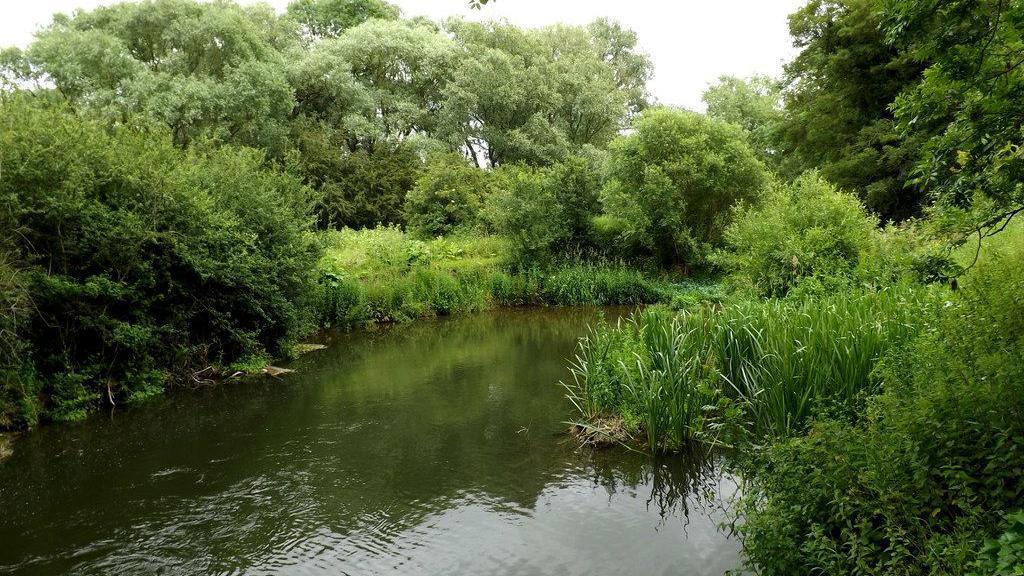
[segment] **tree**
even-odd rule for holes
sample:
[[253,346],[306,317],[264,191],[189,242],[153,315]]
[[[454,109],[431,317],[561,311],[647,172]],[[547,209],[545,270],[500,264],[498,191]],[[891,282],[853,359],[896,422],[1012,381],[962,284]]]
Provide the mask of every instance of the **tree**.
[[18,281],[32,297],[32,313],[23,323],[21,333],[32,348],[23,351],[43,384],[39,398],[25,397],[30,403],[45,399],[51,419],[76,419],[96,403],[131,401],[160,391],[174,372],[179,377],[212,364],[224,366],[247,354],[283,354],[311,328],[310,299],[315,285],[310,275],[320,249],[310,233],[313,194],[293,175],[265,168],[262,154],[249,148],[224,146],[208,152],[175,148],[167,130],[108,129],[103,125],[83,118],[66,107],[41,104],[39,99],[21,96],[0,102],[0,163],[5,168],[0,184],[0,227],[10,215],[20,230],[10,241],[25,270]]
[[333,53],[335,57],[348,64],[342,70],[347,70],[364,90],[370,104],[365,121],[373,126],[376,138],[399,142],[414,134],[433,133],[437,116],[442,105],[443,91],[450,79],[457,58],[456,45],[431,24],[419,21],[370,20],[346,31],[336,39],[326,41],[318,48],[322,51]]
[[764,296],[783,296],[805,276],[823,276],[850,277],[863,254],[870,250],[877,231],[877,218],[867,214],[857,196],[840,191],[812,171],[800,176],[791,183],[777,185],[757,204],[741,205],[724,234],[729,251],[721,253],[721,260],[738,278]]
[[564,225],[564,217],[554,189],[547,175],[541,170],[519,165],[509,165],[494,171],[495,185],[494,191],[487,199],[486,216],[494,230],[509,239],[518,267],[530,267],[545,264],[550,261],[554,248],[568,237],[569,232]]
[[752,147],[766,165],[776,169],[781,161],[779,145],[777,138],[778,127],[783,117],[781,85],[778,81],[764,75],[756,75],[748,79],[743,79],[731,76],[721,76],[717,84],[710,86],[703,94],[708,116],[741,126],[747,133]]
[[979,241],[1005,228],[1014,216],[1024,211],[1024,70],[1024,40],[1020,32],[1024,25],[1024,4],[999,0],[937,2],[933,0],[923,2],[887,1],[886,24],[891,44],[906,46],[918,61],[928,63],[919,82],[903,91],[894,106],[901,131],[924,139],[923,153],[914,171],[914,184],[930,193],[940,206],[959,214],[960,233],[976,235]]
[[601,214],[600,193],[603,182],[603,154],[594,154],[592,149],[592,155],[573,155],[561,162],[548,167],[545,171],[553,188],[568,234],[567,240],[570,249],[583,247],[591,244],[592,219]]
[[39,33],[35,42],[27,49],[25,68],[29,76],[49,79],[64,98],[117,124],[135,121],[135,115],[170,127],[176,144],[186,146],[197,138],[248,144],[282,153],[286,119],[295,104],[286,78],[282,52],[295,43],[293,31],[267,5],[243,6],[227,2],[201,3],[190,0],[149,0],[138,3],[121,3],[70,16],[57,15],[51,25]]
[[884,0],[812,0],[790,17],[790,31],[801,52],[786,68],[785,118],[781,126],[781,169],[786,176],[793,177],[806,170],[817,168],[824,177],[843,188],[861,195],[868,207],[886,219],[904,219],[919,212],[924,198],[918,189],[906,185],[918,156],[921,140],[918,133],[907,135],[896,128],[890,106],[899,93],[915,83],[924,66],[897,45],[887,42],[882,25]]
[[627,121],[631,121],[633,117],[648,106],[649,100],[646,84],[652,73],[652,64],[649,56],[638,51],[638,36],[634,31],[624,28],[617,22],[605,18],[601,18],[590,23],[587,27],[600,58],[612,68],[617,88],[626,95]]
[[445,92],[439,136],[454,146],[459,146],[480,166],[519,162],[535,165],[551,164],[565,158],[572,150],[588,144],[602,149],[627,122],[632,110],[638,107],[647,73],[646,59],[634,53],[628,34],[609,25],[595,26],[593,30],[564,26],[555,26],[538,30],[523,30],[506,23],[474,23],[453,19],[446,22],[446,28],[460,47],[462,57]]
[[488,173],[467,163],[461,156],[444,155],[431,160],[406,197],[405,206],[406,220],[410,229],[421,235],[430,237],[445,235],[474,224],[478,221],[481,208],[490,188]]
[[295,0],[287,6],[286,14],[300,25],[304,35],[311,39],[335,38],[347,30],[372,19],[395,20],[399,19],[400,11],[396,6],[382,0]]
[[685,110],[658,108],[644,112],[634,124],[634,133],[616,140],[610,147],[609,180],[601,195],[606,213],[626,224],[626,234],[665,264],[700,264],[709,247],[720,243],[730,209],[738,201],[754,198],[765,184],[768,174],[747,143],[741,127]]

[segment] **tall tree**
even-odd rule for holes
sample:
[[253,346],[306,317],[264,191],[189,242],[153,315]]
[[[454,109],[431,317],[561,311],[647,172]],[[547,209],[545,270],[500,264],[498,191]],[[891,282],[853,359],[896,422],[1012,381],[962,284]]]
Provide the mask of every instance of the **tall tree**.
[[135,114],[170,126],[176,143],[186,145],[198,137],[256,145],[279,152],[285,131],[283,125],[294,103],[285,75],[282,51],[295,43],[294,31],[266,5],[244,6],[226,2],[200,3],[190,0],[148,0],[138,3],[121,3],[87,12],[77,11],[73,17],[58,15],[25,52],[27,73],[49,80],[63,96],[76,105],[82,105],[117,122],[129,122]]
[[703,97],[709,116],[741,126],[747,133],[752,147],[767,166],[777,169],[781,161],[778,139],[779,125],[783,117],[781,87],[780,82],[767,76],[755,75],[748,79],[743,79],[731,76],[721,76],[717,84],[711,86],[704,92]]
[[462,146],[480,165],[516,162],[548,164],[564,158],[573,150],[587,144],[603,148],[644,102],[644,87],[649,69],[646,57],[634,51],[635,41],[625,32],[607,23],[583,29],[577,27],[555,26],[538,30],[522,30],[504,22],[472,23],[457,19],[448,21],[446,27],[460,46],[462,58],[447,89],[443,113],[448,141]]
[[927,135],[921,159],[915,170],[915,183],[943,206],[967,212],[966,229],[981,239],[1004,228],[1012,217],[1024,211],[1024,28],[1024,3],[1012,0],[929,0],[923,1],[887,0],[887,28],[892,45],[907,46],[914,60],[928,65],[919,83],[907,89],[895,102],[896,116],[904,133]]
[[919,190],[906,184],[917,158],[923,136],[918,133],[907,136],[896,129],[890,106],[898,94],[917,81],[923,68],[921,63],[887,40],[882,26],[883,0],[812,0],[790,17],[790,31],[801,52],[786,68],[786,116],[781,127],[783,172],[791,177],[809,168],[818,168],[827,179],[852,192],[858,193],[871,209],[888,219],[901,219],[919,212],[923,198]]
[[396,6],[382,0],[295,0],[288,5],[286,14],[301,26],[303,35],[310,39],[335,38],[346,30],[372,19],[395,20],[399,18],[400,12]]

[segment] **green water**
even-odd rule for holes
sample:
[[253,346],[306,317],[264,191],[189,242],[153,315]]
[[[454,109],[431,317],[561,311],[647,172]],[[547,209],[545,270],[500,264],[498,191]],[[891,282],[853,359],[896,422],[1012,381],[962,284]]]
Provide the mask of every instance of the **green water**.
[[577,447],[563,432],[570,410],[557,383],[567,377],[566,360],[598,310],[573,309],[508,311],[333,337],[328,349],[309,354],[293,364],[297,374],[176,393],[133,410],[118,410],[79,425],[46,427],[14,443],[12,456],[0,465],[0,573],[49,574],[627,574],[717,575],[738,565],[738,544],[716,528],[722,517],[720,499],[736,489],[711,463],[674,459],[657,462],[623,448],[597,453]]

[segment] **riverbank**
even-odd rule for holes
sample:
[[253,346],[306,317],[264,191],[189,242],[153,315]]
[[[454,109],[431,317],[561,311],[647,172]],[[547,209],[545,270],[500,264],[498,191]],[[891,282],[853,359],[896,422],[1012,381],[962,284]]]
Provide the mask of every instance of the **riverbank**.
[[404,322],[420,318],[471,313],[494,308],[532,306],[608,306],[684,302],[716,294],[715,284],[686,282],[665,273],[648,273],[620,262],[566,261],[528,268],[514,267],[508,262],[506,241],[500,237],[474,236],[441,237],[423,241],[392,227],[356,231],[348,230],[326,232],[321,235],[325,253],[318,266],[320,293],[316,312],[322,326],[330,327],[350,327],[375,323]]
[[951,286],[907,278],[890,285],[795,292],[781,298],[739,299],[722,305],[676,312],[655,305],[616,325],[601,325],[580,342],[568,391],[582,421],[579,430],[600,429],[611,421],[611,434],[653,453],[670,453],[701,444],[724,444],[739,448],[735,463],[745,480],[744,494],[735,505],[748,566],[776,574],[804,573],[810,566],[828,566],[827,573],[850,573],[860,565],[900,567],[880,574],[991,574],[1024,558],[1017,540],[1024,487],[1018,472],[1024,464],[1021,324],[1024,313],[1024,227],[1016,223],[981,247],[965,246],[952,255],[962,272]]
[[[349,330],[376,324],[402,324],[433,317],[467,315],[500,308],[560,306],[636,306],[660,303],[681,305],[716,297],[722,290],[714,283],[691,283],[664,273],[647,273],[619,262],[588,263],[579,261],[552,262],[546,267],[516,268],[509,263],[507,240],[495,236],[467,235],[420,240],[393,226],[373,229],[317,232],[315,239],[321,257],[305,274],[315,278],[311,292],[296,315],[307,317],[305,332],[310,335],[327,328]],[[126,397],[122,391],[126,386],[139,387],[132,381],[110,379],[98,387],[89,383],[97,376],[76,373],[76,379],[59,383],[62,394],[27,395],[40,387],[39,377],[29,371],[22,377],[27,384],[9,392],[11,399],[2,405],[9,428],[24,429],[46,422],[78,421],[102,407],[137,405],[175,386],[205,386],[246,375],[282,375],[275,366],[302,353],[308,346],[298,341],[274,351],[250,344],[250,351],[228,363],[209,357],[186,371],[149,369],[143,386]],[[182,343],[189,349],[195,343]]]

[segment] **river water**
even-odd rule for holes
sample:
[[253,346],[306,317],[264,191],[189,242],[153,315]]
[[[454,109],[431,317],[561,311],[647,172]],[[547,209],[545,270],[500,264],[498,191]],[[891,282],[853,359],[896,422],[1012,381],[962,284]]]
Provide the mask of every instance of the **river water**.
[[77,425],[45,427],[13,443],[13,455],[0,465],[0,574],[299,574],[718,575],[739,565],[739,544],[720,529],[723,499],[735,493],[735,483],[711,461],[676,458],[654,461],[648,456],[620,448],[597,452],[579,448],[564,432],[571,411],[557,382],[566,379],[575,341],[599,314],[615,316],[622,310],[543,309],[505,311],[332,336],[328,349],[310,353],[293,363],[296,374],[177,392],[132,410],[119,409]]

